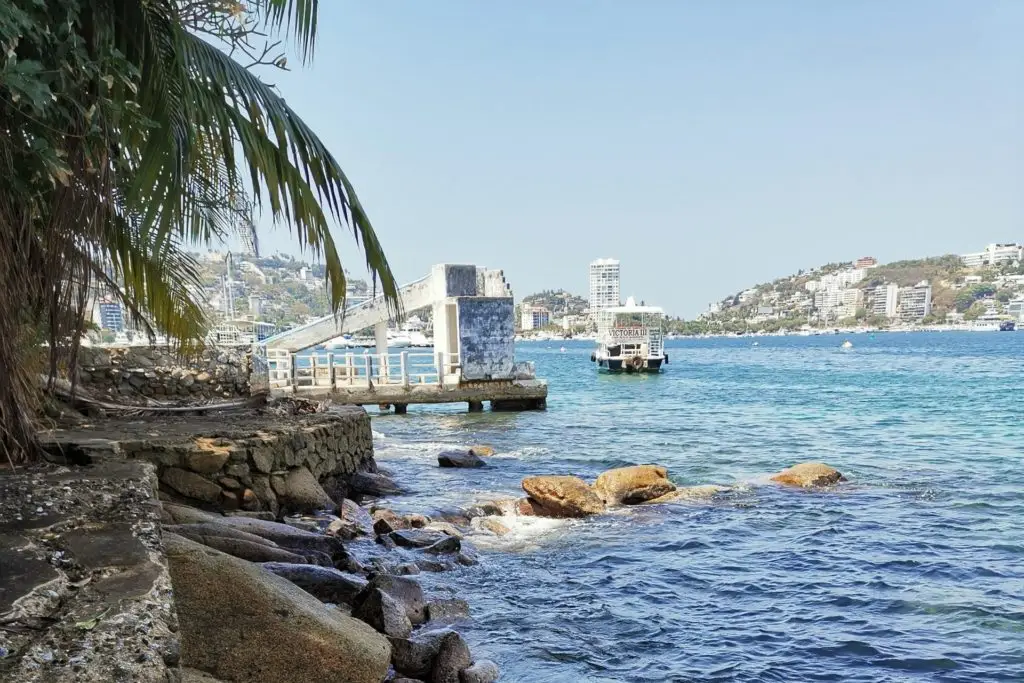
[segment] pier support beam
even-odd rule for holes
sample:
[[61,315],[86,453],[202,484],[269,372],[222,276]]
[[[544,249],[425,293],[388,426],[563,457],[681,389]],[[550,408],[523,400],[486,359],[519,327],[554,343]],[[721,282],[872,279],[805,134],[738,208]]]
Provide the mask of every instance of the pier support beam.
[[468,404],[469,408],[469,412],[483,412],[483,401],[469,401]]
[[546,410],[546,398],[527,398],[525,399],[495,399],[490,402],[492,411],[513,411],[536,410]]
[[394,404],[394,413],[397,415],[402,415],[407,414],[407,408],[408,408],[407,404]]

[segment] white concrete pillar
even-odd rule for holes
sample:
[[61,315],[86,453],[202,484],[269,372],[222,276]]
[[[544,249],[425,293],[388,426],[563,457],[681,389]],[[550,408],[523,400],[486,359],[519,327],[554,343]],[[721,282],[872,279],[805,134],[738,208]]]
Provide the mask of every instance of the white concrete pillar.
[[408,388],[409,386],[408,363],[408,351],[402,351],[400,355],[401,371],[401,379],[403,387]]

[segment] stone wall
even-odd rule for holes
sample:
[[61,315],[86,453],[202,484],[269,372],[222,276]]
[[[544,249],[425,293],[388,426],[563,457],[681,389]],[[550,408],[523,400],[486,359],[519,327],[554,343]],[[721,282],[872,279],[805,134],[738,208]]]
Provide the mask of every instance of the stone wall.
[[91,392],[113,397],[124,398],[142,395],[159,400],[204,400],[246,397],[250,395],[250,368],[249,349],[244,347],[209,347],[196,358],[184,359],[166,347],[83,347],[80,352],[78,383]]
[[464,380],[505,379],[513,377],[514,361],[514,305],[511,297],[460,297],[458,301],[458,311],[460,346],[459,360]]

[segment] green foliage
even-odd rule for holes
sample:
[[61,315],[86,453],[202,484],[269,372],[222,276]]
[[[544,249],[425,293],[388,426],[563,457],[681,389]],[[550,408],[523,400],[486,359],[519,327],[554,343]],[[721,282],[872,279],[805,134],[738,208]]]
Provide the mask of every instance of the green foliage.
[[968,310],[976,302],[980,299],[991,296],[996,292],[995,286],[990,284],[974,284],[963,289],[955,295],[954,306],[957,311],[962,313]]
[[964,313],[964,319],[968,321],[972,321],[976,320],[987,312],[986,306],[980,301],[974,301]]

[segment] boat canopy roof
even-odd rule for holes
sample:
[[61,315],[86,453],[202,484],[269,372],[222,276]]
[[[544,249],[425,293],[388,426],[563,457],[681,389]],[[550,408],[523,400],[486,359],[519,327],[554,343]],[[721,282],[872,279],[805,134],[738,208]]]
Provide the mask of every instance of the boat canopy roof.
[[624,306],[610,307],[602,310],[608,313],[617,314],[643,313],[660,315],[664,314],[662,307],[637,305],[633,297],[629,297]]

